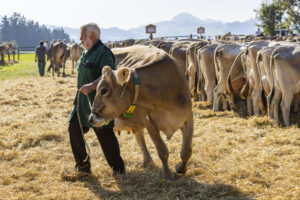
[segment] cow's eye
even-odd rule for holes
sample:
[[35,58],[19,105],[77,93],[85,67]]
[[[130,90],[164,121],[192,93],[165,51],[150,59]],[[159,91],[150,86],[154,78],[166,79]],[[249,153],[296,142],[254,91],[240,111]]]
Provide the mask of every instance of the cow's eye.
[[107,90],[103,88],[102,90],[101,88],[101,95],[103,95],[107,93]]

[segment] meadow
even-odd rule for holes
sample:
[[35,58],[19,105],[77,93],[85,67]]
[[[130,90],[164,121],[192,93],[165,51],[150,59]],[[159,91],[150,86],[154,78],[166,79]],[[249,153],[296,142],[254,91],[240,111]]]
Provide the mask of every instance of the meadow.
[[[72,172],[74,161],[69,141],[67,117],[71,109],[76,90],[76,75],[70,75],[70,61],[67,62],[67,77],[52,77],[51,73],[47,73],[45,77],[39,77],[33,54],[21,56],[19,64],[0,66],[0,199],[123,199],[252,199],[300,199],[300,130],[298,126],[300,117],[293,113],[292,127],[283,127],[268,117],[247,117],[242,114],[229,111],[214,113],[211,109],[211,104],[204,102],[193,102],[194,122],[193,154],[188,166],[187,174],[177,176],[174,181],[166,181],[159,176],[161,164],[152,141],[147,132],[145,136],[147,145],[157,167],[151,169],[142,167],[143,158],[132,133],[122,132],[118,137],[121,153],[126,166],[127,175],[113,175],[105,159],[95,134],[91,131],[85,135],[88,144],[91,150],[92,176],[83,176]],[[179,131],[169,141],[163,136],[169,150],[169,165],[173,171],[176,164],[180,159],[179,154],[181,146],[181,135]]]

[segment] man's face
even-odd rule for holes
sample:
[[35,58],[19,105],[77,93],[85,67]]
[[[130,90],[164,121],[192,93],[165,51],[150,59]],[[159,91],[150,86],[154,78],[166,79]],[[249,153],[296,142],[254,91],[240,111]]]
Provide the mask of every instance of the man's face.
[[90,50],[93,47],[94,43],[92,36],[92,33],[91,32],[86,30],[87,29],[82,29],[81,32],[80,40],[82,41],[82,45],[86,50]]

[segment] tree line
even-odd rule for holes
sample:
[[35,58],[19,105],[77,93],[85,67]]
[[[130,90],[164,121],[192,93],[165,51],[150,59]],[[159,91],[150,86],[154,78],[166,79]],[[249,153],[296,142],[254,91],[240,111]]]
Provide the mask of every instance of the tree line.
[[70,42],[70,36],[65,32],[63,28],[56,28],[52,30],[48,28],[44,25],[40,25],[39,23],[32,20],[27,20],[24,16],[19,13],[13,13],[10,17],[6,16],[2,17],[0,25],[0,42],[14,42],[16,46],[23,47],[33,47],[38,45],[41,40],[48,40],[48,41],[61,39],[61,40],[65,39]]
[[296,33],[300,33],[300,0],[265,0],[261,5],[261,7],[257,10],[253,10],[256,12],[256,16],[259,21],[262,23],[257,25],[263,28],[264,32],[264,34],[268,35],[272,35],[272,36],[276,34],[276,30],[284,29],[285,30]]

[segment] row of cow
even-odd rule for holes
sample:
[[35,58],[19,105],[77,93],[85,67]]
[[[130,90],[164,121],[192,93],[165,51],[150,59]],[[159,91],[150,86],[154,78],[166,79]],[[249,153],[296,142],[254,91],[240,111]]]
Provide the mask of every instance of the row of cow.
[[263,40],[243,43],[239,42],[217,41],[216,42],[188,40],[180,41],[164,41],[156,40],[152,41],[146,40],[129,40],[122,43],[122,47],[139,44],[156,46],[173,56],[183,69],[187,77],[192,94],[206,101],[213,102],[213,111],[219,111],[219,104],[222,102],[224,110],[229,109],[236,110],[236,105],[234,101],[237,97],[247,100],[247,111],[249,115],[258,115],[268,113],[269,116],[275,119],[279,122],[278,105],[281,99],[281,107],[284,123],[286,126],[290,125],[289,115],[292,102],[294,102],[294,111],[298,111],[299,102],[298,98],[300,91],[300,42],[275,41]]
[[1,65],[5,65],[6,64],[5,59],[5,55],[9,56],[8,57],[8,63],[12,62],[11,61],[10,56],[12,53],[13,57],[13,62],[15,62],[15,52],[16,54],[14,46],[12,43],[3,43],[1,44],[0,45],[0,52],[1,58],[0,63]]

